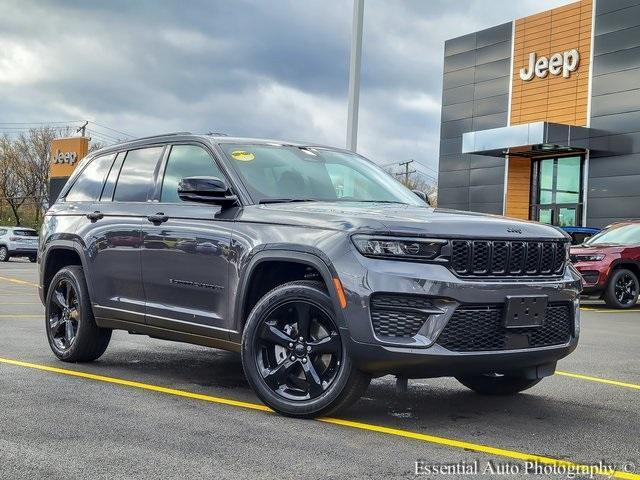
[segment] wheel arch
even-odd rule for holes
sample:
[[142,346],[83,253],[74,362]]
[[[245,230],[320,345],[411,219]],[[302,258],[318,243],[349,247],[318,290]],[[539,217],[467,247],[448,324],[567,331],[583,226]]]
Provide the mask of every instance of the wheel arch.
[[69,240],[58,240],[47,244],[42,254],[40,277],[40,295],[43,302],[46,297],[51,281],[55,275],[60,269],[70,265],[78,265],[82,267],[87,279],[87,287],[91,295],[92,286],[87,274],[85,253],[77,241]]
[[337,273],[323,253],[319,251],[301,251],[292,249],[270,248],[265,248],[254,255],[243,270],[239,280],[234,309],[235,324],[237,332],[241,333],[252,307],[260,298],[251,297],[251,291],[252,283],[261,269],[269,264],[293,264],[311,268],[319,274],[319,280],[324,284],[331,299],[336,315],[336,319],[340,327],[346,326],[342,309],[334,286],[333,279],[338,277]]
[[640,261],[633,260],[629,259],[619,259],[612,263],[608,277],[607,282],[609,281],[613,272],[620,269],[627,269],[633,272],[636,276],[640,282]]

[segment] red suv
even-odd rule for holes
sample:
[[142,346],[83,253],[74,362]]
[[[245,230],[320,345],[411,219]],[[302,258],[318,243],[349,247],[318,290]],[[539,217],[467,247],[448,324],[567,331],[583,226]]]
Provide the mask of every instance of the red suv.
[[612,225],[583,243],[570,249],[570,259],[583,278],[584,293],[588,295],[600,295],[609,306],[616,308],[631,308],[637,303],[640,287],[640,221],[630,221]]

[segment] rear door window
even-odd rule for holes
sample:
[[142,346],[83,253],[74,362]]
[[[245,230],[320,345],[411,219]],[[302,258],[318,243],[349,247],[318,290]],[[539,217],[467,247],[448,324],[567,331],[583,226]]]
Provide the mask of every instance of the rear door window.
[[94,158],[82,171],[65,197],[66,201],[94,201],[98,199],[101,193],[105,178],[115,158],[115,153]]
[[36,231],[30,230],[14,230],[13,233],[15,236],[26,237],[38,237],[38,233]]
[[164,147],[153,147],[128,151],[121,169],[116,185],[113,200],[123,202],[146,202],[154,185],[154,173],[159,159]]

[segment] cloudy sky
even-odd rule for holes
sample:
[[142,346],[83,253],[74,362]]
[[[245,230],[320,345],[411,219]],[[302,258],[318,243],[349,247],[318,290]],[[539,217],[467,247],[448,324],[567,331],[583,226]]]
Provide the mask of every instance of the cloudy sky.
[[[86,119],[137,136],[178,130],[227,132],[231,134],[302,140],[345,146],[349,53],[352,0],[107,1],[53,1],[1,0],[0,5],[0,132],[15,132],[23,126],[8,122],[47,122]],[[443,46],[444,40],[570,2],[566,0],[365,0],[359,151],[382,165],[413,158],[422,163],[419,169],[427,174],[437,167]],[[105,141],[116,132],[94,126],[94,137]]]

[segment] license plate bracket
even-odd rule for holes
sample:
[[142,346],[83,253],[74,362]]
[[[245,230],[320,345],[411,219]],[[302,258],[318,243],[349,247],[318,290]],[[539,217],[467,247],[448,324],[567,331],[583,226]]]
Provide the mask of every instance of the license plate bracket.
[[528,328],[541,327],[544,322],[545,314],[548,303],[548,296],[541,296],[532,295],[530,296],[506,296],[503,321],[504,328]]

